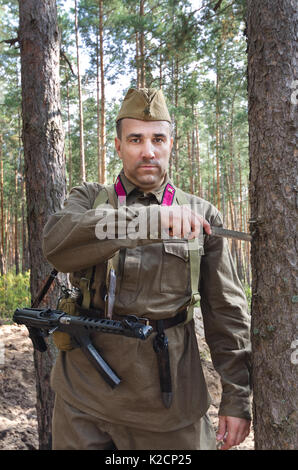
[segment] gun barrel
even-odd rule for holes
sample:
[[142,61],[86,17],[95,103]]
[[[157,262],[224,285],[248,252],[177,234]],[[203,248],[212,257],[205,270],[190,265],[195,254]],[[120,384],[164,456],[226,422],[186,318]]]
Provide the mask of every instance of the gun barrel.
[[48,329],[55,327],[59,322],[59,320],[65,313],[61,311],[57,311],[49,309],[22,308],[24,309],[16,309],[13,316],[13,321],[18,324],[23,324],[27,326],[39,328]]
[[98,331],[98,332],[122,335],[129,337],[132,337],[144,340],[148,338],[151,333],[153,332],[153,328],[140,322],[137,322],[125,320],[125,322],[103,318],[105,319],[95,319],[93,318],[80,316],[80,317],[65,315],[59,319],[60,325],[70,325],[78,327],[83,327],[88,330]]

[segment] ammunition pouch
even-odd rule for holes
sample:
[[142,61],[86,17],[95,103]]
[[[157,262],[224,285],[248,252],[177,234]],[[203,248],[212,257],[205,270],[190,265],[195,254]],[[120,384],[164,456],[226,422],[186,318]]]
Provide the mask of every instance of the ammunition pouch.
[[[70,336],[66,333],[58,331],[55,331],[52,336],[53,336],[53,340],[57,348],[61,351],[69,351],[75,348],[73,344]],[[62,297],[59,301],[57,309],[61,310],[69,315],[75,316],[80,314],[76,310],[76,301],[77,299],[70,296],[67,297]]]

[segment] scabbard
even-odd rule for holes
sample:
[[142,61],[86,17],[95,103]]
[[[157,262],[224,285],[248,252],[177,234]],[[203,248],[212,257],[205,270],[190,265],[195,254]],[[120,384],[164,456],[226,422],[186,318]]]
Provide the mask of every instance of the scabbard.
[[170,408],[172,401],[172,387],[171,376],[170,361],[169,352],[168,339],[163,329],[163,321],[158,319],[157,324],[157,334],[153,342],[153,347],[155,352],[157,356],[159,373],[161,394],[163,403],[166,408]]

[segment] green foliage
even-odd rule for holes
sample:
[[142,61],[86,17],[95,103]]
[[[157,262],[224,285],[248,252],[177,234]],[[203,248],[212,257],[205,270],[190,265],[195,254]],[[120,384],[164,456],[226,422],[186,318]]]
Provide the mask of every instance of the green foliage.
[[[106,170],[107,182],[112,183],[121,168],[121,162],[114,151],[115,119],[120,102],[129,87],[135,87],[144,62],[147,87],[162,87],[173,122],[175,140],[170,175],[174,183],[189,191],[193,188],[194,193],[217,205],[217,184],[219,179],[221,210],[225,226],[231,224],[231,206],[236,229],[244,229],[248,218],[247,183],[249,174],[246,64],[245,14],[246,0],[223,0],[215,11],[215,2],[195,2],[191,0],[144,0],[144,15],[140,12],[140,0],[103,0],[103,32],[106,126]],[[17,37],[18,17],[18,0],[0,0],[0,133],[3,137],[4,191],[4,206],[7,211],[7,224],[11,223],[20,197],[15,190],[15,176],[18,176],[19,192],[24,170],[21,130],[20,50],[18,45],[3,42]],[[99,81],[99,0],[78,0],[78,16],[85,152],[87,180],[96,181],[98,177],[98,155],[101,100]],[[77,64],[75,42],[74,1],[57,0],[59,29],[61,34],[60,83],[62,116],[65,133],[65,150],[67,187],[80,184],[79,108],[78,103]],[[5,247],[8,252],[9,236],[5,234]],[[141,35],[144,53],[141,57]],[[11,260],[7,265],[8,269],[13,264]]]
[[30,305],[30,275],[29,271],[24,274],[15,275],[14,271],[7,274],[0,277],[0,319],[6,321],[11,321],[14,312],[16,308],[21,306],[25,307]]
[[248,305],[248,310],[250,313],[251,307],[252,291],[251,286],[249,284],[245,283],[243,286],[245,294],[247,299]]

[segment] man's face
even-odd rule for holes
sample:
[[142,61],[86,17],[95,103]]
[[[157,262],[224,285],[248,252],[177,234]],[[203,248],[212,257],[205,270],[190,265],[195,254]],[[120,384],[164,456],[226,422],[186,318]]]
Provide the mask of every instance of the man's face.
[[125,118],[122,122],[121,140],[116,137],[115,142],[116,151],[123,162],[124,173],[128,179],[145,192],[158,188],[164,180],[167,169],[173,142],[170,132],[170,124],[166,121],[144,121]]

